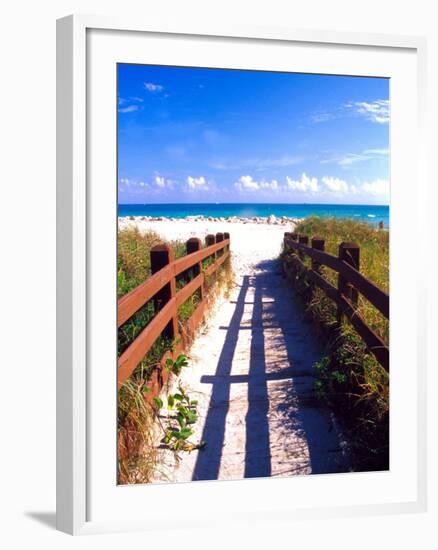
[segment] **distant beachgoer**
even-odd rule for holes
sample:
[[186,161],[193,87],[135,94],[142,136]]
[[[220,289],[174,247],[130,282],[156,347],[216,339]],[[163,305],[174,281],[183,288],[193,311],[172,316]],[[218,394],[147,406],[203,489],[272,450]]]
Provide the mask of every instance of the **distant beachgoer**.
[[384,229],[384,222],[382,221],[380,221],[378,225],[379,230],[380,229]]

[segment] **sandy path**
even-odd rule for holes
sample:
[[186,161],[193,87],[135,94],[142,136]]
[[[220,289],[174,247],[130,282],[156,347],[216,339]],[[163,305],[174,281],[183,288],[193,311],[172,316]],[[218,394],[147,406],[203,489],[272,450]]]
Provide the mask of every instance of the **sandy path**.
[[219,224],[200,222],[150,222],[141,229],[152,227],[168,238],[200,236],[209,232],[230,231],[236,284],[228,300],[220,299],[208,322],[195,341],[190,351],[190,368],[184,369],[180,379],[182,384],[198,402],[199,417],[192,440],[205,440],[205,450],[181,454],[183,460],[165,477],[174,481],[229,479],[349,471],[346,449],[333,414],[313,398],[314,374],[312,366],[321,356],[322,351],[314,337],[311,324],[303,320],[301,307],[280,272],[277,260],[285,227],[263,225]]

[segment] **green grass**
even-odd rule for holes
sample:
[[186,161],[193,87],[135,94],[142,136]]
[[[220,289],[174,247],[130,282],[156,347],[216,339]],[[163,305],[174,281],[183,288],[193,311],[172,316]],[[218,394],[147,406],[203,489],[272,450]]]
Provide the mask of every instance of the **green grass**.
[[140,233],[137,228],[130,228],[118,232],[118,297],[122,296],[130,291],[140,284],[151,275],[150,255],[150,251],[153,246],[166,242],[173,247],[175,258],[181,257],[186,254],[185,242],[179,241],[165,241],[156,233],[152,231],[144,233]]
[[[360,272],[385,292],[389,294],[389,231],[375,230],[370,224],[355,222],[350,220],[326,219],[312,217],[306,219],[296,227],[295,232],[309,236],[309,244],[312,237],[320,237],[325,239],[325,251],[337,256],[339,244],[343,242],[354,242],[360,246]],[[366,299],[359,295],[359,312],[370,327],[387,342],[389,338],[389,322]],[[325,276],[332,284],[337,285],[337,273],[324,267]]]
[[[315,288],[302,273],[298,280],[297,288],[303,298],[307,312],[316,322],[326,343],[326,354],[316,366],[317,372],[316,390],[319,397],[328,401],[341,414],[351,433],[356,470],[387,470],[389,457],[389,376],[366,347],[347,320],[338,325],[335,305],[320,289]],[[310,217],[304,220],[296,227],[295,232],[309,236],[309,242],[312,237],[325,238],[325,251],[337,256],[339,244],[344,241],[357,243],[360,247],[360,271],[385,292],[389,292],[389,232],[381,230],[376,230],[369,225],[348,220]],[[389,339],[389,323],[366,299],[359,297],[359,313],[371,327],[388,343]],[[337,287],[337,273],[323,266],[322,271],[325,278]],[[305,259],[306,265],[310,266],[310,259]]]
[[[131,228],[119,232],[118,237],[118,294],[119,298],[132,290],[145,281],[151,274],[150,251],[153,246],[164,242],[171,245],[176,259],[186,254],[186,247],[184,241],[166,241],[154,232],[140,233],[137,228]],[[134,340],[153,318],[154,314],[154,307],[153,302],[149,301],[118,329],[118,351],[119,357],[130,344]],[[179,308],[178,317],[180,322],[184,323],[191,315],[199,302],[199,292],[190,298]],[[190,272],[182,273],[177,279],[177,290],[181,289],[194,275]]]
[[130,378],[118,392],[118,484],[145,483],[151,482],[157,465],[158,454],[154,439],[154,418],[153,411],[144,398],[141,376],[136,376]]

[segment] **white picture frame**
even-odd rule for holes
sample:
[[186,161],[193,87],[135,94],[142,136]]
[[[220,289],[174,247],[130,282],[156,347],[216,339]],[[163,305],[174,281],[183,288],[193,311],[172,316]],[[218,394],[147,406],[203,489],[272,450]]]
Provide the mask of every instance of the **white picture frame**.
[[[89,259],[87,255],[90,226],[95,213],[89,199],[88,178],[89,144],[87,140],[87,94],[89,90],[90,68],[87,64],[89,43],[87,33],[92,30],[120,33],[138,33],[173,37],[209,39],[259,41],[271,44],[317,44],[321,47],[334,45],[345,48],[362,47],[378,51],[409,51],[416,58],[416,123],[418,131],[415,141],[418,148],[414,161],[417,175],[416,197],[419,212],[425,211],[425,146],[423,139],[425,112],[425,40],[417,37],[296,30],[284,28],[243,28],[232,26],[228,28],[182,28],[172,23],[156,29],[143,22],[103,17],[74,15],[58,20],[57,27],[57,407],[57,526],[59,530],[73,534],[160,528],[165,526],[155,517],[126,519],[111,515],[95,520],[89,516],[90,446],[88,423],[95,395],[90,392],[89,315]],[[303,507],[282,503],[275,508],[249,509],[241,516],[236,516],[236,521],[247,520],[298,518],[422,511],[426,509],[426,349],[424,320],[419,315],[416,327],[415,366],[410,367],[415,373],[417,407],[415,411],[416,432],[415,465],[415,496],[400,500],[383,498],[378,502],[358,502],[328,507],[318,502]],[[418,291],[411,306],[420,312],[426,304],[425,274],[419,266],[417,270]],[[190,525],[208,525],[208,518],[200,515]],[[414,235],[419,234],[425,217],[419,215]],[[170,486],[153,487],[168,494],[177,488]],[[176,516],[170,521],[167,511],[166,524],[180,525]],[[232,491],[239,491],[243,482],[233,482]],[[425,257],[421,243],[418,249],[418,258]],[[205,491],[206,483],[198,483],[199,491]],[[266,480],[257,480],[263,487],[267,491]],[[284,480],[274,480],[278,490]],[[188,485],[178,487],[179,493],[188,489]],[[126,492],[139,489],[126,487],[121,489]],[[222,519],[215,516],[212,522],[217,523]]]

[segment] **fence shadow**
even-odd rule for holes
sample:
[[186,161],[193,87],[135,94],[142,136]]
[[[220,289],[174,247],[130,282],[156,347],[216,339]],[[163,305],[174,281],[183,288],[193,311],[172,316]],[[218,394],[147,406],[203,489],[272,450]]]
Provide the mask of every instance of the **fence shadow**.
[[199,452],[193,474],[193,480],[212,480],[218,477],[225,434],[226,419],[229,408],[230,392],[230,383],[225,380],[230,377],[233,359],[238,339],[240,327],[244,311],[246,295],[249,287],[249,278],[244,276],[235,307],[218,361],[216,372],[217,381],[213,384],[209,407],[203,431],[202,440],[206,442],[206,447]]
[[[202,436],[207,445],[198,455],[192,480],[212,480],[218,478],[224,442],[231,387],[232,382],[247,383],[248,410],[245,419],[245,455],[244,478],[267,477],[272,475],[271,448],[273,443],[283,445],[286,450],[288,437],[299,442],[305,441],[308,449],[304,458],[290,457],[290,462],[295,464],[293,473],[325,473],[347,471],[347,466],[330,413],[315,401],[313,394],[314,376],[312,365],[322,356],[322,349],[313,334],[311,324],[304,321],[300,301],[280,275],[279,264],[275,259],[258,263],[254,276],[244,276],[229,325],[214,376],[203,376],[200,381],[212,384],[211,398]],[[240,330],[251,330],[251,338],[248,375],[232,375],[232,365]],[[275,433],[276,441],[271,441],[269,421],[270,416],[281,418],[280,435]],[[245,307],[248,303],[253,305],[250,323],[242,323]],[[269,396],[277,391],[277,410],[270,411]],[[273,360],[280,347],[283,351],[282,360],[277,362]],[[268,394],[268,381],[276,381],[271,386]]]
[[278,380],[273,391],[280,392],[282,399],[277,411],[281,415],[284,435],[295,433],[306,442],[308,450],[308,464],[301,463],[303,470],[313,474],[349,472],[348,446],[341,433],[334,416],[328,408],[315,397],[314,386],[316,373],[314,366],[324,355],[323,342],[316,336],[313,323],[305,318],[301,299],[281,276],[280,263],[275,260],[261,262],[257,267],[265,272],[261,277],[260,283],[265,301],[264,310],[264,325],[277,329],[277,338],[270,344],[283,347],[287,365],[267,374],[268,378]]

